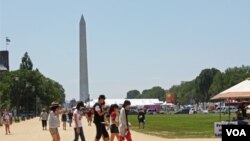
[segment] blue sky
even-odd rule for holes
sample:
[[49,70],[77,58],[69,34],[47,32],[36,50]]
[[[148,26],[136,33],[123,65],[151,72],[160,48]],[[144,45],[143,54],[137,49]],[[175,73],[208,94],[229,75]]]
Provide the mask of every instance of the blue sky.
[[26,50],[29,54],[34,64],[34,67],[39,69],[43,74],[57,81],[63,85],[66,91],[66,99],[79,98],[79,36],[79,21],[82,13],[84,15],[87,26],[87,38],[89,73],[89,86],[91,98],[95,98],[100,94],[105,94],[110,98],[125,98],[127,90],[136,89],[141,90],[150,88],[154,86],[160,86],[166,89],[175,84],[193,79],[205,68],[215,67],[223,71],[229,67],[245,65],[250,65],[250,0],[244,0],[237,1],[233,0],[178,0],[174,1],[166,0],[159,0],[155,1],[149,0],[129,0],[125,1],[117,0],[95,1],[77,0],[72,1],[66,0],[45,0],[41,1],[27,0],[0,0],[0,49],[5,49],[5,37],[7,36],[12,40],[8,48],[10,52],[10,66],[12,70],[18,69],[22,56]]

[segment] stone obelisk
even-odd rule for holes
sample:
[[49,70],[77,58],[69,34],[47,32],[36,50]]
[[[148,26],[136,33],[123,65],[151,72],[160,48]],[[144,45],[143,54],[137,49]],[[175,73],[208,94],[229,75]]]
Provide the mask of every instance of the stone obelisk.
[[80,61],[79,59],[80,65],[80,96],[80,100],[84,102],[87,102],[89,100],[89,96],[88,79],[88,72],[87,55],[87,50],[86,33],[86,24],[83,15],[81,17],[79,26],[80,30],[79,32],[80,38],[79,37],[80,41],[79,43],[80,45]]

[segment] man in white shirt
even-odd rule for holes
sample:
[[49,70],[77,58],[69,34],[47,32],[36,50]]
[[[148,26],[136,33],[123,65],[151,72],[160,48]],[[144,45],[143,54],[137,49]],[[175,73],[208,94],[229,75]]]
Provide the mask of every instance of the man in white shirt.
[[40,119],[42,122],[42,124],[43,130],[47,130],[47,126],[48,114],[44,108],[40,115]]

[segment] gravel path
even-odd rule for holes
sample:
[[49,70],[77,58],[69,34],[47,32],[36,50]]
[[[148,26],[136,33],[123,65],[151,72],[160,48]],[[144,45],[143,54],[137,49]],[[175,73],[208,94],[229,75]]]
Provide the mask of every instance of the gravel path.
[[[11,135],[5,135],[4,126],[0,127],[0,141],[18,141],[16,140],[23,141],[48,141],[52,140],[49,132],[47,131],[43,131],[41,127],[41,124],[38,118],[33,118],[35,119],[28,120],[24,122],[16,123],[11,126]],[[154,136],[144,134],[132,131],[132,137],[134,141],[140,141],[138,140],[145,141],[219,141],[222,139],[214,139],[216,138],[210,139],[166,139]],[[84,118],[83,122],[84,128],[84,134],[85,132],[86,141],[94,141],[95,132],[95,128],[93,124],[90,128],[90,126],[87,126],[85,118]],[[73,139],[74,132],[72,127],[67,127],[67,131],[62,130],[62,128],[59,128],[59,132],[61,137],[61,141],[72,141]]]

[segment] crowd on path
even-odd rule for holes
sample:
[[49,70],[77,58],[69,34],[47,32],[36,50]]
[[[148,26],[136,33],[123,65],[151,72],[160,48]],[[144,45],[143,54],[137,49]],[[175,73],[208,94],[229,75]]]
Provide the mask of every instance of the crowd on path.
[[[100,95],[98,99],[97,103],[95,103],[93,107],[87,109],[82,101],[77,102],[77,105],[70,110],[62,110],[60,103],[54,102],[51,104],[49,112],[45,109],[42,109],[39,120],[41,123],[43,131],[49,130],[53,141],[60,141],[61,139],[58,128],[59,128],[61,123],[62,123],[63,130],[66,130],[67,122],[71,128],[73,125],[74,133],[74,137],[73,141],[77,141],[81,138],[81,141],[86,141],[83,127],[82,122],[83,117],[86,116],[88,126],[92,126],[92,123],[94,123],[96,130],[95,141],[99,141],[101,138],[105,141],[115,141],[113,140],[122,141],[126,140],[128,141],[132,141],[132,136],[130,130],[130,124],[128,120],[128,114],[131,104],[129,100],[125,100],[121,108],[118,104],[105,105],[105,101],[106,97],[104,95]],[[8,112],[5,110],[2,115],[2,122],[5,126],[6,135],[11,133],[10,130],[10,126],[12,123],[12,113]],[[138,113],[139,128],[144,128],[145,120],[145,115],[142,109]]]
[[[42,123],[42,129],[47,131],[47,121],[48,123],[48,128],[51,135],[53,141],[61,141],[60,136],[58,128],[60,127],[60,122],[62,122],[63,130],[66,130],[66,124],[68,121],[70,128],[73,123],[74,133],[74,137],[73,141],[77,141],[81,138],[81,141],[85,141],[85,136],[83,128],[82,123],[83,116],[86,116],[87,120],[88,126],[92,126],[92,121],[96,128],[95,141],[99,141],[101,138],[105,141],[112,141],[116,140],[121,141],[127,140],[128,141],[132,141],[132,138],[130,130],[130,124],[128,120],[128,114],[131,104],[129,100],[125,100],[121,108],[117,104],[113,104],[109,106],[105,105],[105,101],[106,97],[104,95],[100,95],[96,104],[92,107],[86,110],[83,102],[81,101],[77,102],[77,104],[72,110],[66,111],[68,110],[61,111],[61,105],[54,101],[51,105],[49,114],[45,109],[41,112],[40,119]],[[139,112],[138,117],[139,127],[144,127],[145,116],[143,112]],[[61,121],[59,116],[61,113]],[[110,132],[109,134],[108,129]]]

